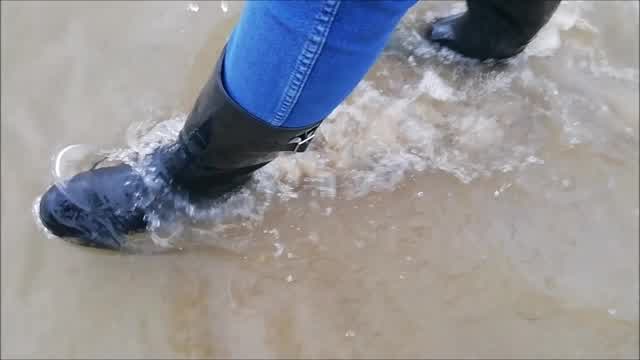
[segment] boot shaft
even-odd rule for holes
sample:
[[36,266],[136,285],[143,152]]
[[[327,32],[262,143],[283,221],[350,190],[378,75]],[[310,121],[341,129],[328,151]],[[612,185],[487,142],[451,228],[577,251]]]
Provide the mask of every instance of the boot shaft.
[[508,24],[513,34],[517,34],[523,42],[529,42],[537,33],[549,20],[560,4],[560,0],[467,0],[468,12],[469,19],[472,21],[489,21],[496,20]]
[[202,89],[184,126],[180,133],[178,141],[178,155],[174,157],[179,164],[174,168],[181,169],[175,173],[177,179],[197,179],[201,181],[211,177],[213,181],[246,173],[250,173],[272,161],[281,152],[302,152],[306,150],[320,123],[304,128],[280,128],[272,126],[254,116],[240,106],[227,92],[223,83],[224,59],[225,51],[223,50],[214,71]]
[[429,28],[426,35],[429,40],[451,49],[465,56],[481,60],[490,59],[502,59],[511,57],[521,52],[540,30],[549,20],[559,5],[560,0],[467,0],[468,9],[465,13],[453,15],[436,21]]

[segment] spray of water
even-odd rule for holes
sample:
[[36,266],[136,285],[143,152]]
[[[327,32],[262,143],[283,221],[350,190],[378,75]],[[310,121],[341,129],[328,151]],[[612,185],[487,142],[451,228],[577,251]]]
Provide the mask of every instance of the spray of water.
[[[254,180],[243,189],[220,201],[193,203],[187,194],[171,194],[163,209],[151,209],[147,215],[153,242],[164,247],[176,246],[184,230],[198,224],[207,223],[199,230],[212,232],[239,221],[245,224],[258,223],[271,204],[298,197],[301,191],[310,192],[313,196],[350,198],[361,197],[371,192],[392,190],[408,176],[423,172],[444,172],[463,184],[498,173],[515,173],[533,166],[544,166],[544,156],[541,151],[551,127],[557,127],[568,146],[588,143],[596,149],[622,134],[625,140],[618,144],[631,153],[638,140],[628,124],[602,126],[597,117],[610,118],[606,104],[597,104],[565,84],[558,83],[538,70],[543,59],[557,53],[565,45],[574,55],[566,58],[590,76],[638,85],[638,70],[612,67],[603,52],[584,46],[563,43],[563,32],[582,32],[586,38],[596,38],[599,32],[582,16],[585,6],[567,1],[525,52],[506,64],[482,63],[463,58],[445,49],[437,49],[423,40],[415,26],[442,14],[414,13],[401,24],[381,59],[348,99],[332,113],[322,126],[311,150],[303,154],[282,156],[255,174]],[[166,120],[146,120],[132,125],[127,133],[127,148],[108,151],[106,164],[122,161],[132,164],[145,175],[144,158],[159,147],[173,142],[185,121],[186,114]],[[61,181],[71,173],[69,164],[78,153],[101,154],[106,153],[79,146],[65,148],[55,161],[56,179]],[[576,112],[588,113],[585,119],[597,118],[588,122],[576,121]]]

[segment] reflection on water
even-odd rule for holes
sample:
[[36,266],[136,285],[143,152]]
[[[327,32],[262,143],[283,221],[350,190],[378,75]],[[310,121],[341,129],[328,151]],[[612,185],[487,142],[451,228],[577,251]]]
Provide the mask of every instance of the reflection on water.
[[[406,16],[381,58],[347,101],[323,125],[311,152],[283,157],[260,171],[248,188],[216,207],[179,202],[183,218],[177,227],[157,227],[148,235],[135,236],[131,243],[165,247],[154,256],[112,254],[70,246],[44,236],[29,214],[33,201],[51,181],[95,160],[96,152],[84,147],[64,148],[69,144],[95,144],[113,158],[130,160],[175,137],[195,96],[205,80],[242,5],[236,2],[148,3],[2,3],[2,337],[2,356],[231,357],[554,357],[638,357],[638,2],[566,2],[523,55],[504,65],[474,63],[422,42],[419,32],[429,18],[460,10],[460,3],[422,2]],[[66,149],[54,166],[47,158]],[[25,149],[36,157],[25,163]]]

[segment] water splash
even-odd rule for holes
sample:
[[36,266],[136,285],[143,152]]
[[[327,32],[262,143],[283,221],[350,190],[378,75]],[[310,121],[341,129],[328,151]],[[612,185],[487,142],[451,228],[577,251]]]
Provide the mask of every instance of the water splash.
[[189,3],[187,9],[192,12],[198,12],[200,8],[198,4],[196,3]]
[[[177,217],[167,218],[167,210],[149,213],[153,241],[162,246],[174,246],[185,230],[197,223],[214,232],[238,221],[245,224],[259,223],[271,204],[297,198],[303,192],[323,198],[358,198],[373,192],[392,190],[409,176],[423,172],[444,173],[464,184],[499,174],[518,173],[530,168],[545,166],[543,150],[547,138],[557,132],[567,145],[609,143],[618,137],[616,131],[602,125],[610,116],[610,111],[600,111],[603,107],[567,84],[558,83],[551,74],[541,70],[549,56],[574,45],[564,42],[563,32],[580,31],[594,37],[601,36],[584,16],[580,6],[565,1],[551,21],[523,54],[510,61],[506,67],[465,59],[445,49],[438,49],[425,42],[416,30],[416,22],[428,20],[433,14],[411,17],[400,25],[389,45],[368,78],[361,82],[350,97],[331,114],[320,129],[310,151],[303,154],[282,156],[255,174],[255,179],[243,189],[218,202],[194,204],[185,194],[173,194],[170,207]],[[164,121],[148,120],[134,124],[128,130],[126,147],[109,152],[108,160],[137,164],[157,148],[175,140],[187,116],[183,114]],[[584,63],[584,70],[596,77],[638,84],[637,70],[610,66],[604,52],[572,47],[567,62]],[[637,143],[637,132],[624,130],[627,142],[618,142],[627,155]],[[622,124],[622,129],[637,128],[637,124]],[[507,189],[501,187],[493,194],[497,197]],[[595,113],[600,121],[586,122]],[[226,12],[228,3],[222,1],[219,6]],[[332,209],[327,207],[325,215],[330,216]]]

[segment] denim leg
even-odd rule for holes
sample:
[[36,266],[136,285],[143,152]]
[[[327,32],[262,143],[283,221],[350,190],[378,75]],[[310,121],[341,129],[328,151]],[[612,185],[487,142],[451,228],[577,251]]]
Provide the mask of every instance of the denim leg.
[[400,19],[416,0],[383,1],[379,0],[363,1],[322,0],[318,1],[248,1],[239,22],[228,42],[224,68],[224,80],[228,93],[243,107],[257,117],[274,126],[291,127],[303,127],[322,120],[347,97],[373,64],[385,45],[390,35]]

